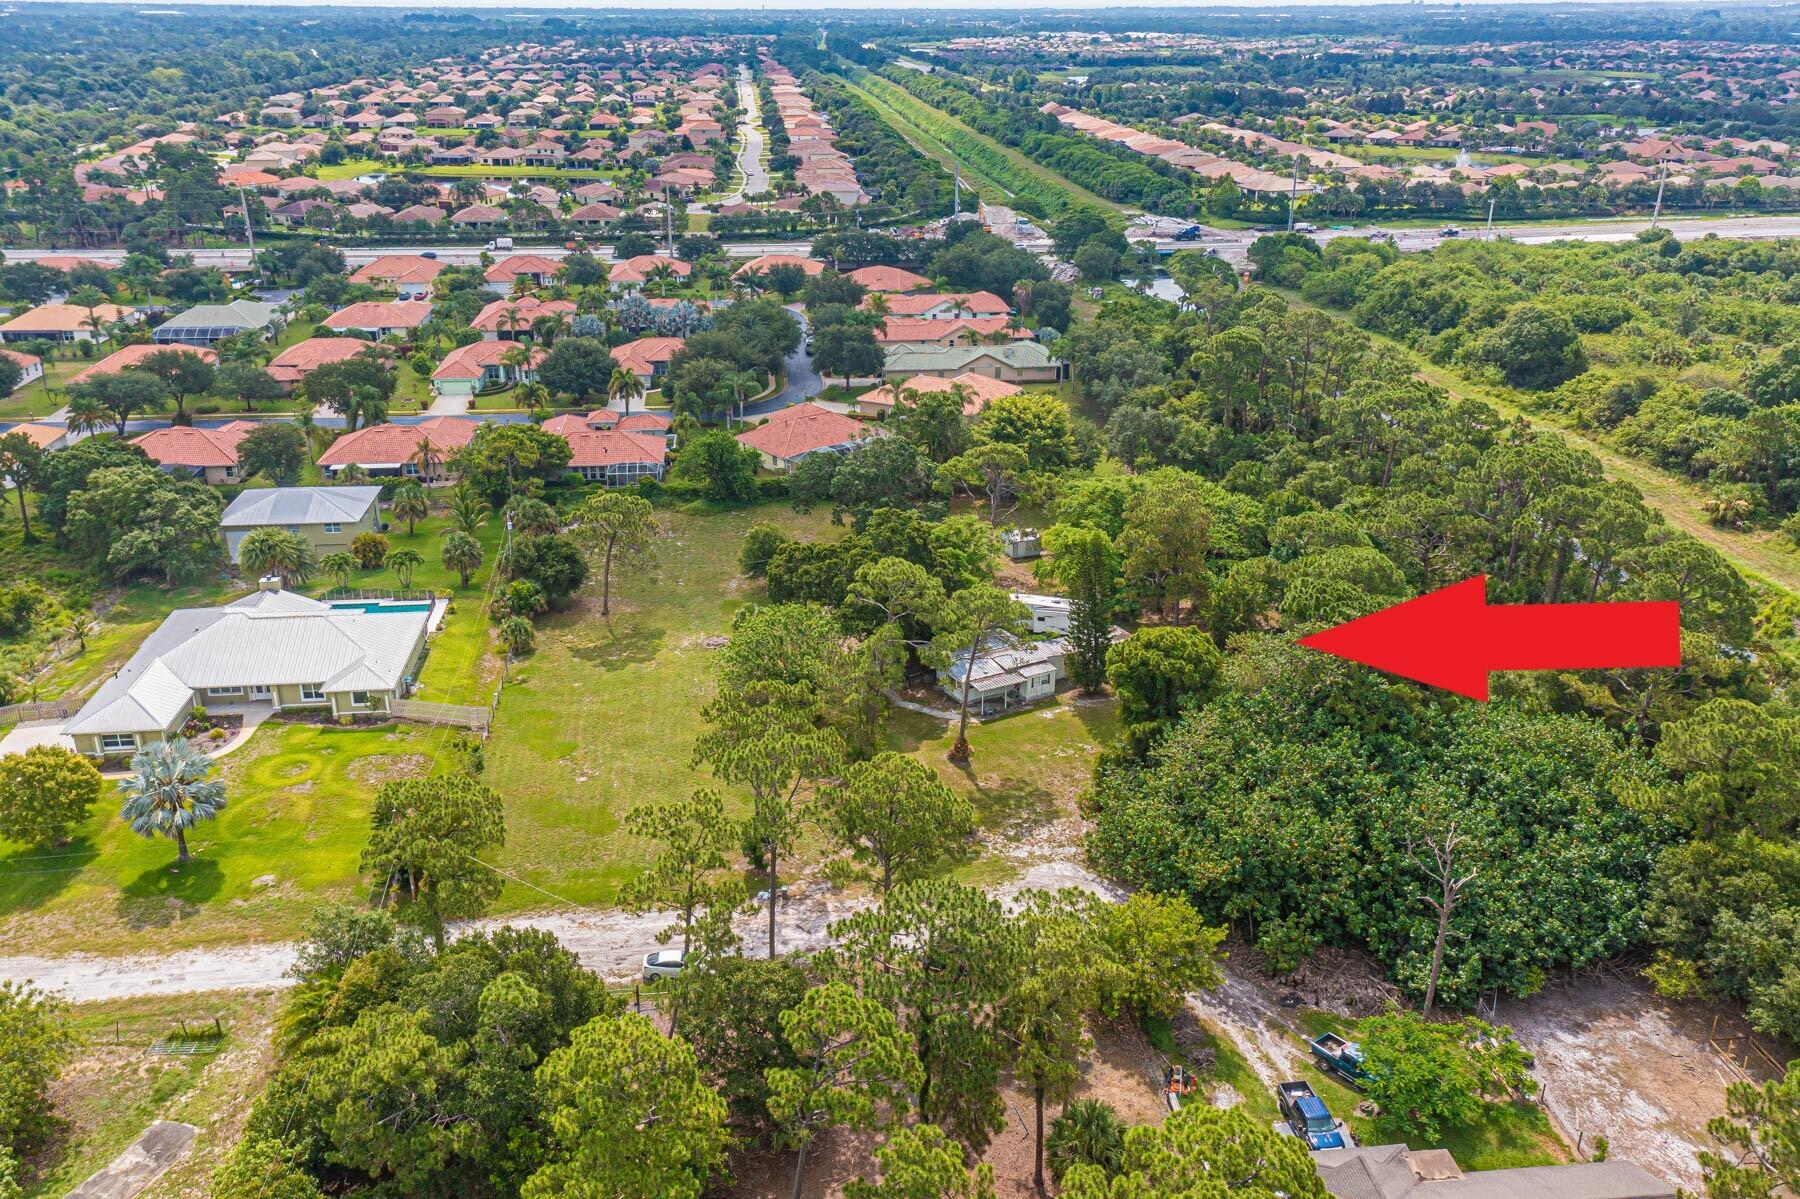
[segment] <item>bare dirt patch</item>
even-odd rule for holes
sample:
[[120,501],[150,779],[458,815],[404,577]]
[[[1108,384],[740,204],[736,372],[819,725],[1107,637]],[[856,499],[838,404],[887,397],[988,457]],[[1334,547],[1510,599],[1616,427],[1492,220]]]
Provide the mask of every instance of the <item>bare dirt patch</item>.
[[350,777],[359,782],[371,785],[378,785],[395,779],[422,775],[430,767],[430,759],[424,754],[411,753],[405,754],[370,756],[361,758],[349,765],[347,771]]
[[1705,1131],[1706,1122],[1725,1113],[1724,1088],[1740,1077],[1709,1043],[1716,1011],[1701,1005],[1681,1007],[1664,1002],[1639,981],[1607,974],[1599,978],[1546,991],[1526,1001],[1503,1004],[1499,1015],[1535,1054],[1545,1104],[1566,1135],[1591,1147],[1596,1134],[1608,1137],[1612,1155],[1634,1161],[1659,1176],[1694,1190],[1701,1183],[1696,1154],[1714,1144]]

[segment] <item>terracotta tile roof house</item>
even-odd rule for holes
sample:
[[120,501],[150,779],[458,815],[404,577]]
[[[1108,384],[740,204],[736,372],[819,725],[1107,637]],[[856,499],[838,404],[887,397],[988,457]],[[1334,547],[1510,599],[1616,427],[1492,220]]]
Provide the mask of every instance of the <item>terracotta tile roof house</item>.
[[416,255],[384,255],[355,271],[350,277],[351,282],[395,289],[402,299],[430,295],[433,280],[446,269],[445,264],[437,260]]
[[553,279],[560,269],[560,263],[552,259],[533,254],[520,254],[501,259],[486,269],[484,276],[488,290],[503,294],[509,291],[516,281],[521,278],[528,279],[533,287],[543,286]]
[[61,272],[66,272],[85,267],[106,270],[116,269],[107,264],[83,257],[70,255],[47,255],[34,260],[36,265]]
[[445,214],[441,208],[425,204],[416,204],[401,209],[393,214],[392,220],[396,225],[407,224],[418,224],[435,225],[445,220]]
[[530,336],[530,325],[540,316],[562,314],[571,318],[576,314],[575,302],[567,300],[542,300],[532,296],[525,296],[518,299],[500,299],[489,302],[471,322],[471,327],[481,332],[487,341],[510,340]]
[[[60,342],[89,341],[104,338],[104,333],[96,334],[89,324],[90,314],[87,309],[70,304],[46,304],[31,310],[0,325],[0,342],[24,341],[41,339]],[[92,316],[107,324],[125,320],[136,321],[140,317],[134,310],[110,304],[102,304],[95,307]]]
[[685,279],[691,275],[693,268],[691,264],[666,255],[646,254],[623,260],[614,265],[608,279],[613,283],[642,285],[647,279],[650,271],[659,265],[667,265],[673,270],[676,278]]
[[209,363],[217,363],[217,354],[212,349],[185,343],[171,343],[163,344],[145,343],[125,346],[69,378],[67,384],[84,383],[97,376],[114,374],[129,367],[138,366],[147,356],[163,351],[193,353]]
[[904,293],[930,287],[931,280],[907,270],[889,265],[871,265],[851,271],[847,276],[871,292],[886,293]]
[[384,354],[387,350],[363,339],[350,337],[312,337],[288,347],[272,359],[266,369],[271,376],[290,389],[303,380],[306,375],[321,366],[350,359],[365,353]]
[[131,440],[158,465],[171,473],[186,472],[213,484],[241,481],[238,471],[238,444],[259,426],[257,422],[239,420],[214,429],[189,426],[171,426],[152,430]]
[[0,357],[5,357],[16,363],[22,372],[17,386],[22,386],[42,378],[44,374],[43,362],[39,357],[19,351],[0,350]]
[[858,411],[867,416],[878,417],[893,410],[903,392],[946,393],[959,386],[969,393],[963,404],[964,415],[977,415],[991,400],[1019,393],[1024,389],[1015,384],[975,373],[967,373],[949,379],[922,375],[891,383],[862,394],[857,399]]
[[952,293],[917,295],[894,295],[889,298],[889,313],[891,317],[910,317],[940,319],[952,319],[958,317],[1004,317],[1010,313],[1010,308],[1006,301],[991,292],[982,291],[970,293]]
[[653,387],[666,371],[668,363],[683,346],[684,339],[676,337],[646,337],[612,348],[611,355],[616,363],[636,376],[648,387]]
[[736,436],[739,442],[757,451],[767,469],[787,471],[810,454],[825,452],[846,453],[871,434],[868,427],[856,420],[811,402],[806,402],[778,411],[762,424]]
[[483,204],[474,204],[463,208],[452,214],[449,219],[454,224],[477,227],[505,223],[508,218],[506,213],[499,208]]
[[776,253],[763,255],[747,260],[733,274],[733,278],[740,278],[750,274],[761,274],[776,266],[792,266],[800,268],[808,277],[816,276],[823,272],[825,264],[817,260],[802,256]]
[[41,450],[47,451],[62,448],[66,443],[68,432],[66,426],[40,423],[25,423],[13,425],[0,431],[0,437],[16,433],[23,435]]
[[534,347],[528,349],[526,362],[519,366],[509,365],[501,359],[515,349],[514,343],[496,340],[482,340],[459,347],[449,353],[434,371],[431,378],[432,392],[438,396],[472,396],[485,386],[509,382],[515,383],[535,381],[537,367],[546,355],[546,350]]
[[936,319],[888,316],[875,330],[876,340],[885,347],[908,346],[946,347],[984,344],[990,337],[1016,341],[1031,339],[1031,332],[1022,328],[1008,329],[1009,317],[1001,316],[974,318]]
[[[448,475],[446,460],[472,440],[481,422],[460,417],[435,417],[416,424],[382,423],[342,435],[318,458],[319,465],[333,474],[349,465],[358,465],[373,475],[404,475],[430,483],[445,479]],[[429,447],[431,460],[429,472],[420,466],[422,444]]]
[[400,300],[391,302],[366,301],[352,304],[330,315],[323,323],[330,328],[342,331],[352,330],[365,332],[378,339],[394,332],[408,333],[431,317],[432,306],[429,302],[413,300]]
[[569,468],[589,482],[601,482],[610,487],[633,485],[645,477],[662,478],[668,448],[663,438],[618,428],[598,429],[591,427],[583,418],[571,414],[553,418],[543,423],[543,430],[563,437],[572,448]]
[[586,225],[601,225],[609,223],[622,215],[622,209],[600,201],[595,201],[580,206],[569,214],[568,220],[572,223]]

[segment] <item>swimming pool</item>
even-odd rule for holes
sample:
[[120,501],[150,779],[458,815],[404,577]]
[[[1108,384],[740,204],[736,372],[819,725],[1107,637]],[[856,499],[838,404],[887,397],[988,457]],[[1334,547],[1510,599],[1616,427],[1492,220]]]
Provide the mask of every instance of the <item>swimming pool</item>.
[[369,600],[367,601],[334,601],[329,605],[335,609],[351,609],[360,610],[366,613],[430,612],[434,605],[429,601],[407,601]]

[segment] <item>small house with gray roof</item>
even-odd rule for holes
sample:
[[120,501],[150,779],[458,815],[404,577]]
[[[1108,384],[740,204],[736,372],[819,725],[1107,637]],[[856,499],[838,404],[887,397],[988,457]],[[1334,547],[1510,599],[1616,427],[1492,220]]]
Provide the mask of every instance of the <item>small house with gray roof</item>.
[[237,563],[243,538],[256,529],[270,527],[282,528],[303,538],[318,558],[340,550],[347,551],[356,535],[380,530],[380,488],[376,486],[349,486],[341,487],[282,487],[246,490],[238,495],[222,514],[220,523],[231,562]]

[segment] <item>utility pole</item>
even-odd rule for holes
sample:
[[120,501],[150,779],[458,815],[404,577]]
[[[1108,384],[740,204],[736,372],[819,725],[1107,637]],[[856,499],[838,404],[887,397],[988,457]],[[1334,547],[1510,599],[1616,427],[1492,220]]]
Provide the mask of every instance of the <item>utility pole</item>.
[[257,282],[261,282],[260,270],[257,266],[253,232],[246,194],[241,183],[236,187],[240,198],[240,206],[245,225],[247,242],[251,258],[251,267],[256,273]]
[[1665,161],[1661,171],[1650,229],[1654,231],[1658,226],[1668,172],[1667,164]]
[[1489,202],[1484,240],[1492,240],[1493,223],[1497,198],[1491,197]]
[[953,218],[960,213],[960,177],[959,170],[953,167]]
[[1290,190],[1290,201],[1287,218],[1287,232],[1292,233],[1294,229],[1300,156],[1296,154],[1294,158]]

